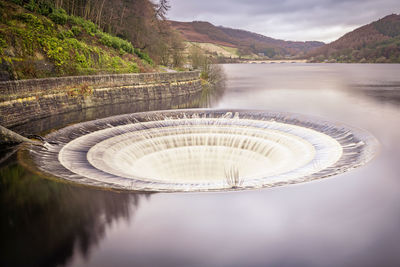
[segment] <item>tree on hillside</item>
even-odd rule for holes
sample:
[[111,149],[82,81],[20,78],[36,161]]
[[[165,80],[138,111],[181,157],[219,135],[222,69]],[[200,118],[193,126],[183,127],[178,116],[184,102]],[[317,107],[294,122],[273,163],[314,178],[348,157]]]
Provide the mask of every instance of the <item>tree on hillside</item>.
[[155,17],[160,19],[164,20],[166,19],[166,15],[169,9],[170,9],[170,4],[169,6],[168,0],[160,0],[156,7]]
[[174,57],[174,62],[179,65],[180,60],[178,54],[182,50],[182,40],[176,37],[177,34],[172,30],[166,20],[166,15],[170,7],[169,0],[158,0],[156,5],[152,0],[19,0],[23,6],[29,7],[29,11],[43,13],[44,8],[48,10],[46,15],[53,12],[58,16],[64,16],[63,20],[67,20],[66,14],[87,19],[98,25],[102,30],[132,42],[134,46],[148,53],[156,63],[160,63],[165,64]]
[[189,50],[189,59],[191,63],[193,69],[197,69],[201,68],[206,57],[206,56],[201,49],[197,46],[193,45]]

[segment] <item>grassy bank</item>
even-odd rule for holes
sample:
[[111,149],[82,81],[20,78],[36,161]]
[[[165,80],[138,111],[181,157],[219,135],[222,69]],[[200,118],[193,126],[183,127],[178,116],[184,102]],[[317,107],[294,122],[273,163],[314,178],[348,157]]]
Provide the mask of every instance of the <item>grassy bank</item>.
[[58,76],[116,73],[154,72],[156,68],[149,56],[133,46],[130,42],[104,32],[92,22],[79,17],[69,15],[63,10],[37,4],[32,0],[32,5],[22,4],[18,0],[10,1],[0,0],[0,80],[36,78]]

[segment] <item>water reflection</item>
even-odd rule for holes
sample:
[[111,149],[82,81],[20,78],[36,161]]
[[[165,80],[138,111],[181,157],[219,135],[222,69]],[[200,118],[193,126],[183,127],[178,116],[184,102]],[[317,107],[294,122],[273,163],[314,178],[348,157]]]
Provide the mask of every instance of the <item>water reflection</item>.
[[[323,117],[366,129],[375,135],[382,144],[380,155],[365,167],[319,182],[306,183],[301,185],[236,193],[169,194],[154,194],[148,202],[142,197],[116,194],[57,184],[31,175],[11,161],[0,173],[1,250],[0,265],[5,267],[10,260],[17,259],[19,264],[33,262],[27,266],[63,263],[72,266],[216,266],[400,266],[400,233],[398,229],[400,221],[400,126],[400,104],[385,92],[388,84],[394,94],[400,83],[400,65],[313,64],[226,65],[227,89],[220,100],[211,107],[224,108],[245,108],[293,112]],[[114,214],[113,208],[118,210],[109,224],[105,223],[106,213]],[[54,122],[56,126],[80,120],[78,112],[77,119],[69,121],[68,115],[63,123]],[[9,227],[11,217],[22,231]],[[71,243],[89,244],[84,251]],[[371,95],[366,85],[377,85]],[[42,130],[50,129],[52,125],[43,122]],[[86,250],[86,258],[80,254]],[[76,240],[91,240],[84,243]],[[43,246],[42,251],[34,246]]]
[[400,83],[394,83],[390,84],[356,84],[349,87],[356,93],[373,99],[380,102],[393,104],[394,105],[400,105]]
[[226,88],[227,77],[224,68],[220,65],[212,65],[212,67],[209,79],[209,83],[203,86],[203,90],[201,96],[200,106],[198,107],[206,108],[215,106],[222,98],[224,95]]
[[104,237],[107,227],[116,221],[123,220],[130,221],[143,198],[149,198],[151,195],[119,193],[94,190],[60,183],[44,179],[31,173],[15,163],[11,163],[0,170],[0,212],[1,216],[0,223],[0,249],[1,253],[0,266],[54,266],[66,264],[74,253],[80,253],[84,257],[88,257],[92,248],[96,246]]
[[[16,147],[8,147],[2,146],[0,150],[0,247],[1,254],[0,266],[47,266],[68,265],[72,258],[80,255],[84,258],[89,258],[91,250],[103,239],[108,227],[122,220],[130,223],[143,198],[149,199],[151,194],[120,193],[98,190],[61,183],[43,178],[32,173],[17,163]],[[29,122],[13,128],[16,132],[34,134],[43,133],[75,123],[122,114],[146,111],[171,109],[192,108],[207,106],[210,99],[209,94],[215,94],[211,87],[201,93],[169,99],[155,100],[104,106],[62,114]],[[218,83],[220,90],[224,88],[222,83]]]

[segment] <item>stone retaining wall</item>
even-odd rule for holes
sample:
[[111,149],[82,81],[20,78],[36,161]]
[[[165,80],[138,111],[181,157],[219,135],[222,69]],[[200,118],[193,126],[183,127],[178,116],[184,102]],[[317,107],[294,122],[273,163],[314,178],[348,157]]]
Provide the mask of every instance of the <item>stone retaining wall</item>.
[[28,121],[70,111],[74,111],[86,108],[121,103],[128,103],[143,100],[150,100],[170,98],[199,93],[202,89],[199,77],[199,72],[178,72],[174,73],[156,73],[109,75],[84,76],[38,79],[0,82],[0,125],[9,127],[24,123]]

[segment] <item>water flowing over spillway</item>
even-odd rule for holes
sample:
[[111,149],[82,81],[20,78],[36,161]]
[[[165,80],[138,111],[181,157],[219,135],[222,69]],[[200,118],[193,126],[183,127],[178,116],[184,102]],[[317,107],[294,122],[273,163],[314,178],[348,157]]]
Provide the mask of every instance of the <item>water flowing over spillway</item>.
[[362,165],[373,158],[378,144],[375,138],[365,131],[340,124],[331,123],[311,117],[288,113],[259,111],[195,109],[189,110],[157,111],[122,115],[73,125],[52,133],[46,137],[48,142],[45,147],[31,147],[31,155],[38,168],[43,172],[77,183],[115,189],[146,191],[163,191],[167,192],[186,191],[203,191],[258,188],[298,183],[331,176]]

